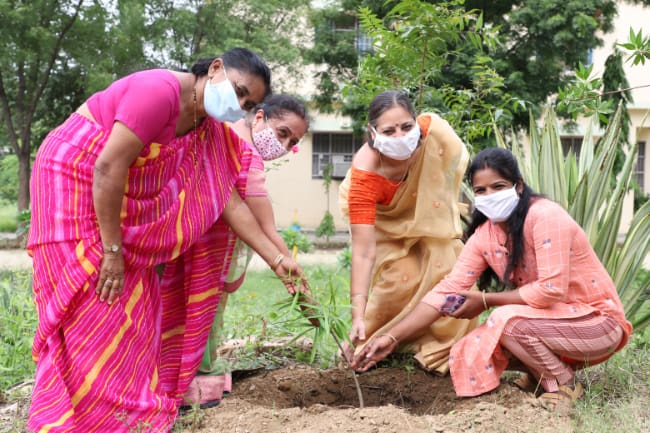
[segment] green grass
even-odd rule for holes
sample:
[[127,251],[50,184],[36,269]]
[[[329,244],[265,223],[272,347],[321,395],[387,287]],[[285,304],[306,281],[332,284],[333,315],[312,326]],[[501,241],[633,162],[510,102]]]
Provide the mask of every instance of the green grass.
[[0,232],[8,232],[12,233],[16,232],[17,228],[17,219],[18,213],[17,208],[15,203],[9,203],[9,204],[0,201]]
[[604,363],[578,372],[578,378],[585,386],[585,397],[577,402],[574,418],[574,432],[578,433],[603,432],[611,432],[616,431],[628,433],[650,431],[650,377],[650,333],[647,327],[644,333],[639,335],[634,335],[626,347]]
[[[262,341],[296,336],[306,331],[305,337],[314,339],[316,344],[317,353],[316,362],[323,368],[333,365],[338,348],[332,338],[315,339],[308,320],[295,309],[289,307],[291,298],[284,286],[270,270],[247,272],[245,280],[239,290],[229,296],[224,318],[225,339],[230,339],[257,336]],[[321,303],[330,304],[329,297],[333,293],[334,299],[332,303],[337,304],[339,313],[348,323],[349,319],[349,308],[346,303],[349,296],[349,271],[333,266],[308,266],[303,270],[309,279],[311,294]],[[302,361],[308,361],[310,354],[296,352],[286,354]],[[284,359],[256,359],[268,366],[272,366],[275,362],[282,363]],[[259,357],[259,352],[254,347],[250,347],[245,358]],[[239,362],[254,362],[251,358]]]
[[0,390],[4,390],[11,386],[33,377],[35,367],[31,357],[31,347],[37,322],[34,304],[32,299],[31,280],[31,271],[0,271],[0,342]]
[[[629,344],[607,362],[579,372],[578,376],[585,386],[585,397],[579,401],[572,419],[574,432],[583,433],[619,431],[624,432],[650,432],[650,409],[647,403],[650,399],[650,329],[646,328],[644,333],[635,334]],[[304,330],[307,320],[298,313],[285,307],[289,296],[280,281],[269,271],[249,271],[242,287],[229,298],[224,320],[228,338],[242,338],[253,335],[264,340],[292,336]],[[31,359],[31,345],[36,324],[36,318],[31,295],[30,271],[0,271],[0,388],[1,392],[15,384],[33,377],[34,365]],[[349,272],[334,266],[322,267],[305,267],[313,295],[323,303],[327,303],[329,295],[334,294],[333,304],[341,304],[340,314],[348,320],[350,311],[343,306],[347,305]],[[309,362],[309,356],[296,350],[280,353],[269,354],[258,352],[252,344],[240,362],[256,363],[258,367],[274,367],[291,358]],[[331,338],[326,338],[315,362],[320,367],[332,366],[337,348]],[[391,361],[406,368],[412,368],[412,360]]]

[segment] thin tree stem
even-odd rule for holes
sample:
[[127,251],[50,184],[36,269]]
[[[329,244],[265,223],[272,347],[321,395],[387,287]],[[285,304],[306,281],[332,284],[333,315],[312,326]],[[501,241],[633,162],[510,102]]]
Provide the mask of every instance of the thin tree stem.
[[[356,372],[352,369],[352,376],[355,383],[356,388],[359,401],[359,406],[362,410],[364,407],[364,401],[360,385],[358,381]],[[346,353],[343,349],[342,345],[339,339],[331,329],[331,334],[339,348],[349,367],[351,362]]]
[[418,97],[418,106],[416,112],[420,112],[422,109],[422,104],[424,81],[424,76],[425,64],[427,52],[427,46],[425,43],[423,50],[421,61],[420,78]]

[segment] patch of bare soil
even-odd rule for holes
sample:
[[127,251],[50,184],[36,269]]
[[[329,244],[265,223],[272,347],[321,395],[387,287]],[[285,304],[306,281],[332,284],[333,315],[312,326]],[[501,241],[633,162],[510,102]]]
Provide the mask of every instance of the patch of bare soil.
[[495,392],[473,398],[458,398],[454,393],[450,377],[435,376],[418,369],[394,368],[380,368],[358,375],[366,407],[359,410],[359,402],[351,371],[344,369],[319,370],[313,367],[297,364],[274,370],[261,372],[245,377],[234,377],[233,393],[224,399],[218,407],[203,410],[200,422],[186,425],[185,432],[217,433],[259,433],[282,432],[325,433],[344,432],[367,433],[410,432],[418,433],[503,432],[517,432],[554,433],[571,431],[571,420],[569,416],[547,411],[540,406],[533,394],[524,392],[505,381]]
[[[572,431],[570,415],[550,412],[542,408],[533,394],[524,392],[506,381],[494,392],[474,398],[457,398],[449,376],[439,377],[417,369],[398,367],[380,368],[358,375],[366,407],[361,410],[350,369],[334,369],[322,370],[302,364],[293,364],[274,370],[260,370],[253,374],[236,372],[234,376],[233,392],[216,407],[203,410],[195,414],[191,412],[180,418],[173,432],[196,433],[334,433],[342,432],[369,433],[409,432],[418,433],[459,433],[463,432],[486,433],[560,433]],[[8,402],[0,395],[0,432],[18,432],[24,429],[32,382],[28,381],[13,392]]]

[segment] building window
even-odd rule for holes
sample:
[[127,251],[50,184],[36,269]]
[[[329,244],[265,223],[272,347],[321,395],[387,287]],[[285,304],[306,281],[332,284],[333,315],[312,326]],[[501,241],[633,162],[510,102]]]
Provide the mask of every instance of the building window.
[[355,20],[355,48],[359,56],[372,53],[373,49],[373,39],[364,32],[357,20]]
[[637,183],[643,192],[645,189],[645,183],[644,172],[645,164],[646,146],[646,142],[638,142],[638,149],[636,165],[635,173],[636,177],[635,178]]
[[332,163],[332,179],[343,179],[351,165],[352,159],[355,152],[362,146],[363,140],[355,137],[352,133],[313,133],[313,140],[312,169],[312,178],[322,178],[324,169],[328,164]]
[[573,151],[572,152],[577,159],[580,154],[581,147],[584,137],[580,136],[561,136],[561,143],[565,157],[568,155],[569,151]]
[[[349,41],[353,45],[358,57],[373,52],[372,44],[373,40],[363,30],[356,16],[344,13],[329,20],[329,26],[325,29],[317,29],[317,37],[323,40],[330,40],[329,35],[334,36],[337,40],[342,39]],[[318,34],[324,30],[330,34],[327,36]]]

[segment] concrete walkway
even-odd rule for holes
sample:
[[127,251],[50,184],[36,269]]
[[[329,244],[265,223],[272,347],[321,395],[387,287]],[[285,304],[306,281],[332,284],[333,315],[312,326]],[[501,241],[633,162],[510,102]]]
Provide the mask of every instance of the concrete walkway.
[[32,261],[24,249],[0,249],[0,270],[13,269],[29,269],[32,265]]

